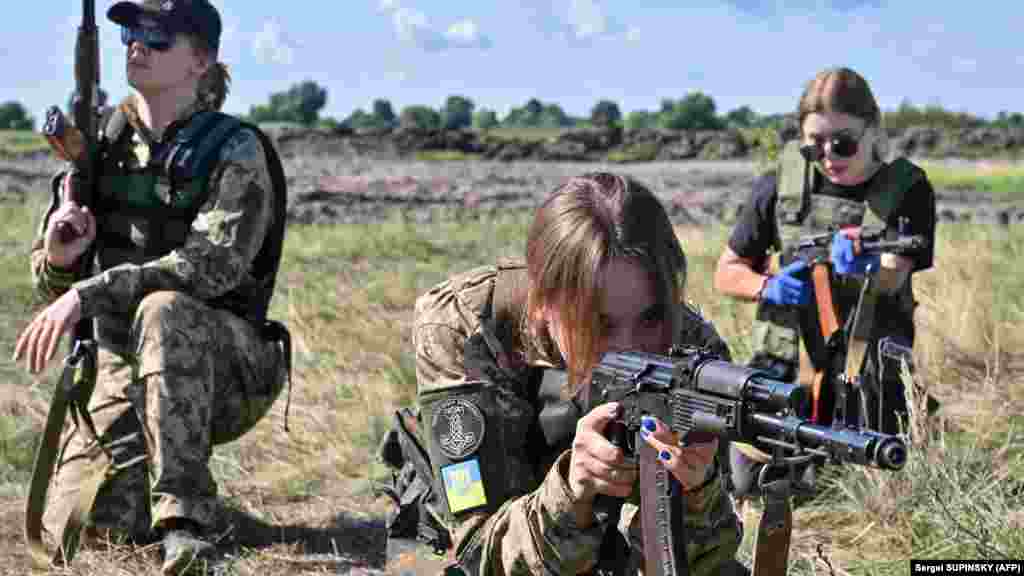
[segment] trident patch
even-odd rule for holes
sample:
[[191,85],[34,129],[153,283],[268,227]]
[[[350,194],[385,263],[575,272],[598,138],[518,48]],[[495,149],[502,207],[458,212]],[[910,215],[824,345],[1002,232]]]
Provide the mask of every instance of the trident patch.
[[455,398],[444,401],[435,409],[431,425],[432,432],[442,453],[452,460],[460,460],[475,452],[482,443],[485,429],[483,412],[471,402],[463,398]]

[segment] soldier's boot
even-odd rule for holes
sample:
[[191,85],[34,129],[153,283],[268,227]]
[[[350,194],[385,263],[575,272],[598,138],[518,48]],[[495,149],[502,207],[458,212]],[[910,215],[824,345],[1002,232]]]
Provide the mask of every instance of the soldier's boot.
[[201,537],[199,527],[193,522],[176,522],[164,532],[162,543],[164,558],[162,566],[162,574],[166,576],[177,576],[185,574],[194,569],[199,569],[200,573],[206,569],[215,555],[215,546]]

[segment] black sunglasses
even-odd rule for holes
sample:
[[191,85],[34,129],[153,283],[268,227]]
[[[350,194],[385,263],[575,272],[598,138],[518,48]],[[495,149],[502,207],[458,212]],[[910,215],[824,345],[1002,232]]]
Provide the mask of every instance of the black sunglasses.
[[159,27],[143,26],[122,26],[121,31],[121,38],[124,45],[129,47],[133,42],[138,42],[150,49],[163,52],[169,50],[174,43],[174,35]]
[[829,145],[832,153],[836,156],[842,158],[849,158],[857,154],[859,147],[859,142],[865,133],[862,130],[861,134],[855,137],[846,131],[831,135],[827,138],[815,137],[814,143],[801,146],[799,150],[802,156],[809,162],[816,162],[825,157],[825,150],[824,148],[826,141]]

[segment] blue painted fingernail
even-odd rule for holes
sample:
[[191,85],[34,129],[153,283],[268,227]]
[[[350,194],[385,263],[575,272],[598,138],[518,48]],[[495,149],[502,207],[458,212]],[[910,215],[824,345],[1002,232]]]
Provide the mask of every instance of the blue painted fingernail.
[[649,416],[642,416],[642,424],[643,428],[653,433],[656,429],[656,424],[654,419]]
[[663,450],[659,453],[659,457],[663,462],[667,462],[671,460],[671,455],[667,450]]

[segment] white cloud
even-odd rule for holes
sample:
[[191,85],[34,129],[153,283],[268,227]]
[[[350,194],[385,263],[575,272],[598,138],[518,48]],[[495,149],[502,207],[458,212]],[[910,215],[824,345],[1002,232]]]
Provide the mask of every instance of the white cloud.
[[473,19],[465,18],[452,24],[443,32],[433,27],[424,13],[412,8],[401,6],[397,0],[380,0],[379,6],[382,11],[390,12],[396,36],[403,43],[415,46],[429,52],[438,52],[454,48],[474,48],[485,49],[491,46],[490,39],[481,33],[479,27]]
[[640,41],[641,37],[641,30],[635,26],[631,26],[627,29],[625,37],[627,42],[632,43],[636,43]]
[[533,29],[550,39],[568,42],[586,43],[602,39],[623,39],[627,41],[637,40],[636,32],[630,37],[630,30],[619,21],[609,16],[599,0],[520,0],[520,7]]
[[603,35],[608,31],[608,20],[602,8],[593,0],[571,0],[568,15],[568,23],[572,28],[576,39],[585,39]]
[[260,62],[289,65],[293,62],[295,50],[299,46],[287,37],[278,23],[273,20],[264,21],[263,30],[253,36],[252,43],[253,53]]
[[952,58],[952,69],[955,73],[962,74],[972,74],[976,72],[978,67],[978,63],[977,60],[971,58],[957,57]]

